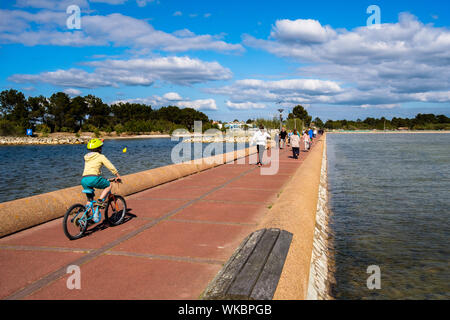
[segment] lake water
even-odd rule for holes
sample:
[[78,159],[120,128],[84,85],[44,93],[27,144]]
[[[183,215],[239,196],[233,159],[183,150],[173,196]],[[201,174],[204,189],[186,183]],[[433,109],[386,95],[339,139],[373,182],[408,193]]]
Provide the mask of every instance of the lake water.
[[[0,146],[0,165],[2,176],[0,180],[0,202],[8,201],[74,186],[79,185],[84,167],[84,161],[83,156],[88,152],[85,145],[61,145],[49,146],[39,145],[33,146]],[[171,156],[172,150],[179,142],[166,139],[128,139],[106,140],[103,149],[103,153],[115,166],[121,175],[124,175],[172,164]],[[203,156],[194,154],[194,144],[191,144],[191,154],[190,158],[186,156],[184,160],[193,159]],[[243,144],[228,144],[222,148],[242,148]],[[105,167],[102,172],[106,178],[113,177]],[[203,150],[209,144],[202,144]],[[122,152],[126,146],[127,152]],[[219,149],[218,154],[224,151]]]
[[[450,224],[450,134],[328,134],[327,139],[328,173],[330,205],[332,211],[331,226],[333,233],[333,248],[336,284],[331,292],[336,299],[450,299],[450,251],[449,246]],[[381,273],[381,290],[368,290],[367,279],[372,275],[367,273],[367,268],[372,265],[379,266]]]

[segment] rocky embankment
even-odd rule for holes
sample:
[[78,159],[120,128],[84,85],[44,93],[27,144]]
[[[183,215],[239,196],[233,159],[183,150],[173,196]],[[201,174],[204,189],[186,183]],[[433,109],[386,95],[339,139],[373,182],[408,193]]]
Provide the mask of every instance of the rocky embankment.
[[72,144],[86,144],[91,137],[0,137],[0,145],[51,145]]

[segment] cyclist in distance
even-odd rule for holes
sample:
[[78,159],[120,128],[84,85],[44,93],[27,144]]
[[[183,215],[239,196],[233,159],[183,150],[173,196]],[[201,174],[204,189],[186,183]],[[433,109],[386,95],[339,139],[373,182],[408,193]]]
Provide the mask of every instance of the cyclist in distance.
[[116,181],[120,182],[121,178],[117,170],[114,166],[102,153],[103,140],[97,139],[91,139],[87,145],[87,149],[91,151],[84,156],[85,164],[81,184],[84,189],[104,189],[97,201],[98,207],[105,207],[105,198],[111,190],[111,186],[110,181],[101,176],[101,169],[103,165],[109,169],[116,177]]

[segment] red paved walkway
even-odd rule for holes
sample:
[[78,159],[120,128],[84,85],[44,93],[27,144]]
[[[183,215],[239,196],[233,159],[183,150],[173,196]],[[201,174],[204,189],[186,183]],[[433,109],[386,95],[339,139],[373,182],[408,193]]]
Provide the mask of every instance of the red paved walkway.
[[[245,237],[254,230],[263,216],[269,212],[268,208],[276,199],[283,186],[296,170],[307,154],[302,152],[299,160],[292,160],[290,148],[280,152],[280,168],[278,174],[271,176],[262,176],[258,167],[248,164],[224,165],[127,197],[127,203],[132,215],[125,223],[117,227],[98,228],[82,239],[70,242],[63,233],[61,219],[0,239],[0,299],[198,299],[202,292]],[[70,275],[65,272],[68,265],[79,265],[81,272],[81,289],[68,290],[66,283]]]

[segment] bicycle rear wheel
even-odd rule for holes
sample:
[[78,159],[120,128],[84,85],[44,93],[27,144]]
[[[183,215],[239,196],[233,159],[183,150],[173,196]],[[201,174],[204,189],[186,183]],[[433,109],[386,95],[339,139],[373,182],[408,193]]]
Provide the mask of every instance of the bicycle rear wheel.
[[112,195],[108,200],[107,207],[106,205],[105,212],[105,218],[111,226],[116,226],[122,223],[125,217],[127,210],[126,202],[124,198],[122,196],[116,195]]
[[75,240],[81,238],[86,230],[87,226],[87,215],[84,214],[86,210],[85,206],[79,204],[75,204],[68,209],[64,216],[63,223],[63,229],[66,236],[71,240]]

